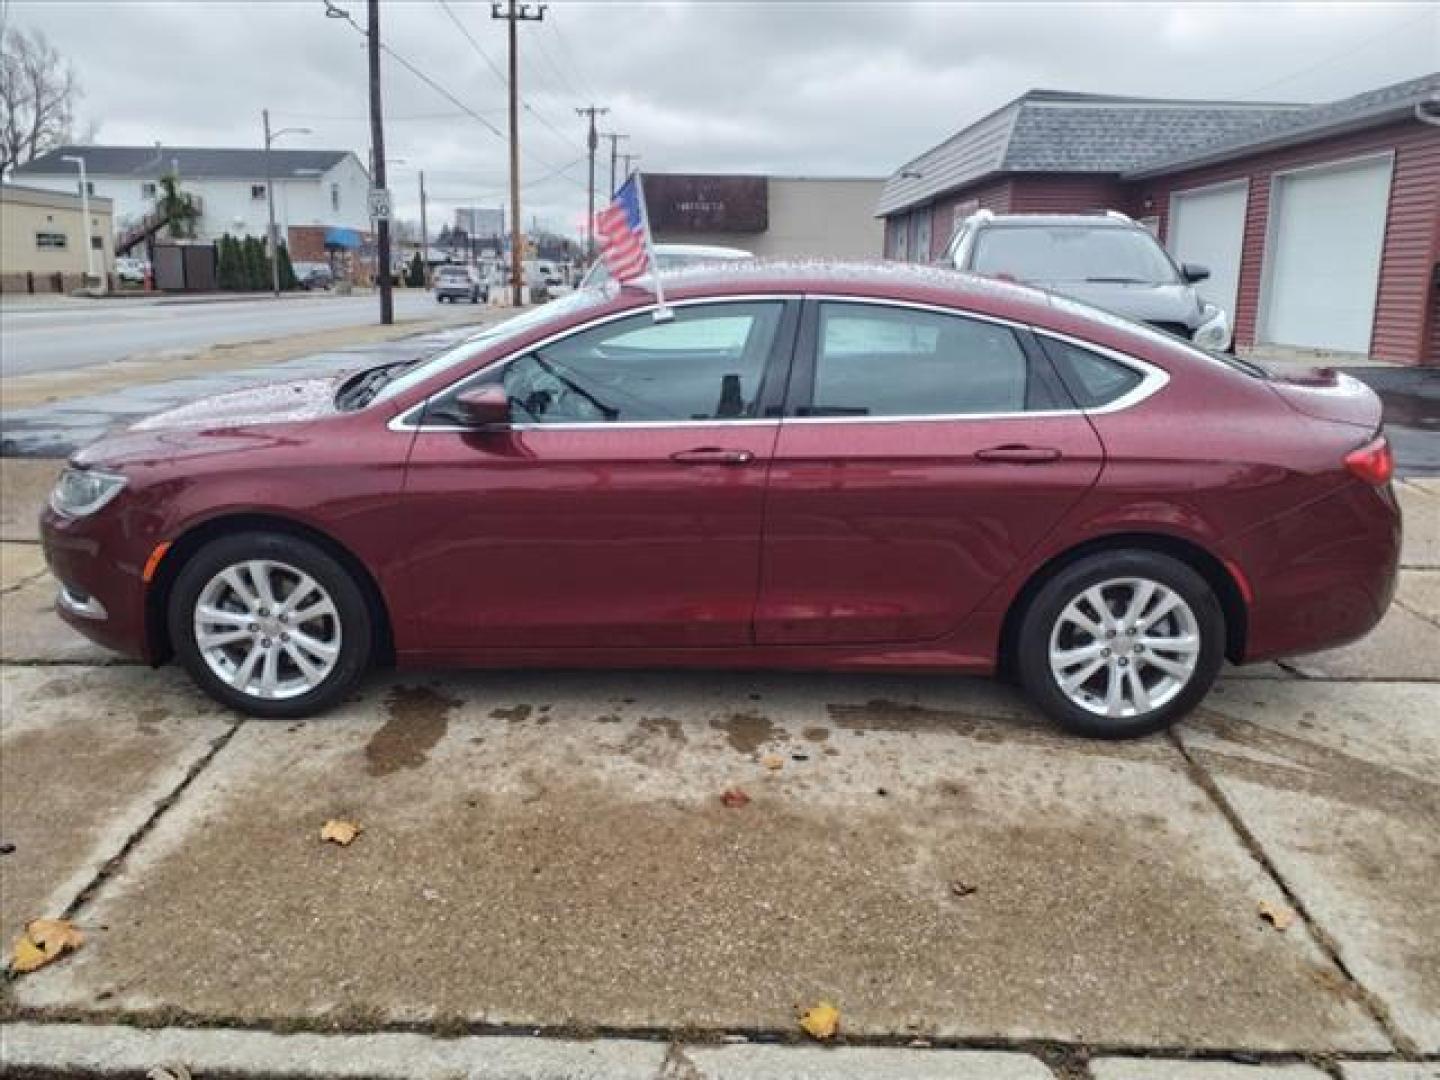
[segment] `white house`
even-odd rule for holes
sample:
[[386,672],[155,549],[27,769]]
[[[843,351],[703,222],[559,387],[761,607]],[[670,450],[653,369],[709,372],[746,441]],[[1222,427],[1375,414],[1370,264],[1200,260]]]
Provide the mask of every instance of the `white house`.
[[[198,198],[201,214],[196,223],[196,239],[213,240],[224,234],[265,236],[268,230],[265,150],[255,149],[169,147],[157,146],[63,146],[12,170],[15,181],[33,187],[75,193],[79,186],[78,166],[61,159],[68,156],[84,158],[90,194],[113,200],[116,236],[124,237],[154,209],[163,175],[177,175],[181,191]],[[351,151],[275,149],[269,152],[277,228],[282,238],[298,227],[308,233],[317,228],[369,232],[368,200],[369,176],[358,157]]]

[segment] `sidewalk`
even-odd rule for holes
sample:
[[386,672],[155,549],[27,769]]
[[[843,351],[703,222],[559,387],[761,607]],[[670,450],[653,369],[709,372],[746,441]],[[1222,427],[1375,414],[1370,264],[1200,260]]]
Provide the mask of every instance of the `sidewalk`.
[[[0,1037],[9,1066],[133,1075],[175,1059],[204,1075],[606,1077],[953,1077],[1088,1080],[1435,1079],[1440,1046],[1440,602],[1440,482],[1402,482],[1408,542],[1397,604],[1373,638],[1344,650],[1228,674],[1204,708],[1169,736],[1116,745],[1061,737],[1004,685],[969,679],[706,673],[377,674],[351,703],[313,723],[243,721],[199,696],[176,670],[110,663],[47,614],[53,590],[23,525],[53,463],[6,461],[0,554],[0,840],[1,938],[38,915],[72,917],[88,936],[78,953],[0,990]],[[841,1009],[840,1049],[799,1046],[798,1010],[826,999]],[[365,830],[349,848],[320,843],[317,830],[329,817],[358,821]],[[1283,932],[1258,917],[1262,901],[1295,912]],[[730,809],[718,796],[737,786],[750,804]]]

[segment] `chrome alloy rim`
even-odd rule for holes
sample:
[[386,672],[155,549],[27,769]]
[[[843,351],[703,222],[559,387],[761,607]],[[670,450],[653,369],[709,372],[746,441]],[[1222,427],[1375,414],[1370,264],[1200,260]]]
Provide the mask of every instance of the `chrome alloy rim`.
[[194,634],[199,651],[213,673],[230,686],[250,696],[265,699],[288,699],[313,691],[330,676],[341,654],[342,632],[338,609],[327,591],[309,575],[289,564],[267,560],[252,560],[231,565],[215,575],[202,590],[193,613]]
[[1198,622],[1192,609],[1180,595],[1163,584],[1144,578],[1115,578],[1087,588],[1068,604],[1053,625],[1049,646],[1050,668],[1059,688],[1071,702],[1096,715],[1115,718],[1140,717],[1165,706],[1188,685],[1196,669],[1201,646]]

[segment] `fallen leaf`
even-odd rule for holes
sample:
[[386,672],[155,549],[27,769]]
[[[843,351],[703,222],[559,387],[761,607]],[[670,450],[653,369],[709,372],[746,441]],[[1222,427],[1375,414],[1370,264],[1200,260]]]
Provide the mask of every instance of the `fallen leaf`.
[[360,825],[352,822],[335,819],[326,822],[322,827],[320,834],[320,840],[333,842],[342,846],[347,846],[353,842],[363,829]]
[[1269,923],[1277,930],[1283,932],[1292,924],[1296,917],[1294,910],[1282,904],[1269,901],[1261,901],[1258,906],[1258,911],[1261,918]]
[[951,884],[951,890],[952,894],[958,897],[966,897],[971,895],[978,891],[978,886],[973,885],[959,879],[955,879]]
[[761,758],[761,764],[766,768],[773,771],[782,769],[784,765],[784,758],[777,754],[767,754]]
[[192,1080],[192,1075],[188,1067],[180,1063],[172,1063],[152,1068],[146,1074],[146,1080]]
[[751,800],[747,793],[738,788],[731,788],[726,790],[721,794],[720,799],[723,805],[728,808],[741,808],[747,805]]
[[838,1030],[840,1017],[838,1009],[828,1002],[822,1002],[802,1013],[799,1022],[802,1029],[816,1040],[824,1041],[833,1037]]
[[11,964],[12,970],[17,973],[31,972],[55,960],[65,952],[78,949],[83,942],[85,936],[67,919],[38,919],[30,922],[26,927],[25,933],[15,942]]

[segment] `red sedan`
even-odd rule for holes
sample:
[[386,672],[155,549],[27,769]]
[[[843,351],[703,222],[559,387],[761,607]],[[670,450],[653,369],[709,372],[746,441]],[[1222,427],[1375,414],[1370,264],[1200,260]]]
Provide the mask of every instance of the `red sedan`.
[[668,319],[645,292],[583,293],[513,319],[440,355],[348,376],[240,391],[161,415],[85,449],[63,473],[42,523],[63,617],[97,642],[157,664],[174,655],[213,697],[255,716],[306,716],[337,702],[377,660],[407,666],[761,667],[1014,674],[1038,706],[1069,730],[1113,738],[1158,730],[1200,702],[1226,657],[1239,664],[1337,645],[1368,632],[1389,605],[1401,536],[1377,397],[1344,375],[1290,381],[1064,299],[950,272],[893,266],[768,266],[763,263],[679,273]]

